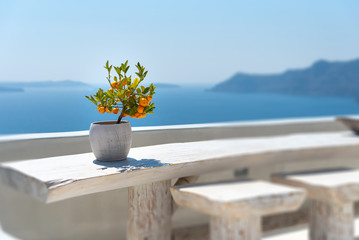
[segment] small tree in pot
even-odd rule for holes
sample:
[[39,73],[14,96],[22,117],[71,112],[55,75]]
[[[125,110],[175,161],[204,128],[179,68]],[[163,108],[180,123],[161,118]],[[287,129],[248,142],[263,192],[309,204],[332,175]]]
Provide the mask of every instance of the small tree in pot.
[[[119,124],[122,118],[129,116],[136,118],[142,118],[146,116],[146,114],[152,114],[155,108],[153,103],[149,103],[152,101],[152,97],[155,93],[154,91],[156,87],[152,84],[148,87],[140,86],[140,84],[145,78],[148,72],[139,62],[136,66],[138,72],[134,73],[139,77],[132,80],[132,76],[126,76],[129,69],[128,62],[123,63],[119,66],[115,66],[109,65],[109,60],[104,67],[108,73],[107,79],[110,85],[110,89],[108,89],[106,93],[101,87],[95,95],[85,96],[97,106],[97,110],[103,114],[104,112],[117,114],[120,112],[117,122]],[[111,71],[113,68],[116,72],[118,76],[112,76]]]
[[[134,73],[138,76],[133,79],[131,75],[127,75],[129,68],[127,61],[119,66],[109,65],[109,60],[104,67],[107,71],[108,75],[106,78],[110,84],[110,88],[106,91],[100,88],[95,95],[86,96],[86,98],[96,105],[98,110],[101,114],[108,113],[119,114],[117,121],[100,122],[92,123],[90,129],[90,141],[91,147],[97,159],[101,161],[116,161],[126,159],[132,142],[132,134],[129,122],[125,121],[121,121],[123,117],[142,118],[148,114],[152,114],[155,108],[151,98],[155,93],[155,86],[152,84],[147,87],[140,85],[145,78],[148,72],[140,63],[136,63],[137,72]],[[113,76],[111,72],[113,68],[117,75]]]

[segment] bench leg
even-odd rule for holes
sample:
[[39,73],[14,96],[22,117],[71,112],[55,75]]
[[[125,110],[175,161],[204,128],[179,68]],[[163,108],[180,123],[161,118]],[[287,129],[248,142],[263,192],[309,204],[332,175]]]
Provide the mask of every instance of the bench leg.
[[238,219],[227,217],[223,217],[211,216],[210,223],[210,239],[213,240],[223,239],[224,240],[260,240],[262,236],[261,229],[261,216],[251,216],[244,219]]
[[327,203],[315,200],[310,200],[310,221],[309,225],[310,231],[310,239],[313,240],[354,240],[354,206],[351,202],[340,204]]
[[170,191],[171,180],[152,183],[136,186],[129,188],[129,213],[127,229],[127,240],[171,240],[171,227],[172,199]]

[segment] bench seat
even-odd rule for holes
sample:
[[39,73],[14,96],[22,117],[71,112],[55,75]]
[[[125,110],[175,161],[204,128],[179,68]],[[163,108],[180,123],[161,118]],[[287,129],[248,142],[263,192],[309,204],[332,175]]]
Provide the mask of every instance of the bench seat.
[[277,174],[272,176],[272,181],[279,183],[306,189],[310,203],[310,224],[309,228],[311,240],[354,240],[354,202],[359,200],[359,171],[351,169],[331,169],[329,170]]
[[244,180],[246,181],[232,181],[216,183],[185,185],[187,186],[176,186],[171,188],[171,192],[175,202],[179,205],[207,214],[211,215],[210,226],[210,233],[211,239],[246,239],[254,240],[261,239],[261,217],[267,215],[293,211],[299,208],[305,198],[305,191],[298,189],[260,181]]

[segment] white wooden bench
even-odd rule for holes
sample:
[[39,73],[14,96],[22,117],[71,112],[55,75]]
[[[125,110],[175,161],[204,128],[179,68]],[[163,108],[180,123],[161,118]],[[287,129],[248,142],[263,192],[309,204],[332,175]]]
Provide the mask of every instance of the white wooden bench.
[[285,174],[272,175],[272,181],[306,189],[310,203],[310,240],[354,240],[354,202],[359,200],[359,171],[350,169],[338,169],[336,170],[327,170]]
[[158,145],[131,149],[129,156],[126,161],[105,163],[96,161],[92,153],[72,155],[57,157],[5,163],[0,165],[0,175],[2,182],[15,189],[43,202],[48,203],[88,194],[129,187],[129,204],[128,239],[170,239],[171,229],[172,201],[169,188],[173,179],[189,176],[194,176],[215,171],[300,160],[304,159],[324,159],[334,155],[351,158],[359,156],[359,139],[348,132],[338,132],[334,133],[298,134],[285,136],[231,139]]
[[171,192],[175,202],[179,205],[210,215],[210,236],[211,240],[226,239],[249,240],[260,240],[262,236],[261,218],[266,215],[283,213],[297,210],[305,198],[305,191],[298,189],[283,186],[260,181],[252,181],[246,180],[244,181],[236,181],[215,183],[199,184],[172,187]]

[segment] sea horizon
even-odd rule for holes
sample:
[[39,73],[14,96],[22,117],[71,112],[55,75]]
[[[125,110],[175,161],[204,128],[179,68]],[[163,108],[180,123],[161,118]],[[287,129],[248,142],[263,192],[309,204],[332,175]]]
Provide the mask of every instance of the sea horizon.
[[[359,113],[359,106],[355,98],[338,97],[297,96],[280,94],[256,93],[237,94],[207,91],[211,85],[184,85],[178,88],[156,88],[156,93],[153,97],[156,107],[154,114],[148,114],[146,118],[140,119],[125,118],[133,127],[195,124],[242,121],[271,120],[297,118],[320,117],[346,115],[354,115]],[[27,89],[23,92],[0,92],[0,100],[4,103],[0,108],[4,116],[0,120],[0,135],[37,133],[79,131],[88,130],[92,122],[112,120],[116,120],[118,116],[111,113],[99,114],[94,104],[87,100],[85,96],[94,93],[98,86],[87,89],[68,89],[64,88],[48,89]]]

